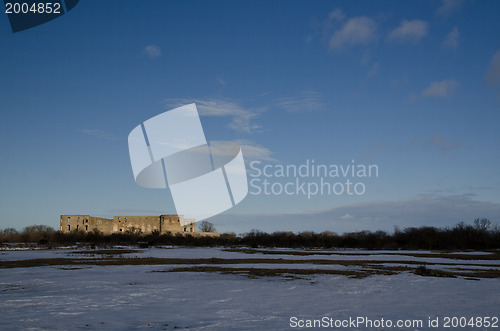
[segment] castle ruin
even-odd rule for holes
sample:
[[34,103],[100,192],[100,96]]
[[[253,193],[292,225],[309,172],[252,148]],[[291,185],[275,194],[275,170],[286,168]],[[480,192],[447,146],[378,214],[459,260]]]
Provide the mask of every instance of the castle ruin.
[[[86,215],[60,215],[60,232],[67,233],[74,231],[79,231],[88,232],[98,230],[104,234],[121,233],[135,233],[150,234],[154,232],[161,234],[165,234],[169,233],[174,234],[180,233],[201,234],[195,231],[195,221],[191,219],[186,219],[181,215],[140,216],[116,216],[112,219],[103,218]],[[213,235],[217,233],[210,233]]]

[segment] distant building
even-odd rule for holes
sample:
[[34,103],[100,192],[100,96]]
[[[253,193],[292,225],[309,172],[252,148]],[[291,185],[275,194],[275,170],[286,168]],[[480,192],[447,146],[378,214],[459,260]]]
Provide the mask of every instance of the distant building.
[[[112,219],[94,217],[87,215],[60,215],[60,228],[61,232],[66,233],[73,231],[81,231],[88,232],[97,230],[105,234],[133,232],[134,233],[150,234],[155,231],[160,234],[173,233],[171,234],[181,233],[200,234],[195,232],[195,221],[191,219],[186,219],[181,215],[140,216],[116,216]],[[218,235],[218,233],[210,233],[213,235]]]

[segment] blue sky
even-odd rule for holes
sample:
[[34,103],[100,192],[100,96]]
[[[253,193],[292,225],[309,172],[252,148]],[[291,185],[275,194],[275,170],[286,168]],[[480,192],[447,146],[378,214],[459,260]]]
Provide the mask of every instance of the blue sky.
[[[317,164],[377,164],[380,176],[363,180],[367,191],[362,195],[319,195],[309,198],[303,195],[248,195],[241,204],[209,220],[221,231],[246,232],[254,228],[263,230],[322,231],[392,230],[394,226],[450,226],[462,221],[470,223],[478,216],[500,223],[500,129],[500,2],[432,0],[415,2],[267,1],[82,1],[71,12],[46,24],[13,35],[6,15],[0,15],[0,80],[2,124],[0,150],[2,155],[0,197],[0,228],[44,224],[57,227],[59,214],[88,214],[98,216],[157,214],[172,212],[173,204],[167,191],[141,188],[134,183],[127,146],[127,135],[138,124],[177,105],[197,102],[207,140],[239,141],[248,164],[256,160],[262,165],[299,165],[313,159]],[[271,179],[282,184],[291,178]]]

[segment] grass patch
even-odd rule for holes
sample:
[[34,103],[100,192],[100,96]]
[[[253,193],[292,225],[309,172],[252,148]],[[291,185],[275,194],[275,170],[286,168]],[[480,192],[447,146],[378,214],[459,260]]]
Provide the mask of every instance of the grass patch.
[[500,278],[500,270],[496,269],[487,269],[489,270],[481,269],[470,269],[470,272],[457,272],[456,274],[461,276],[464,277],[487,278]]
[[296,276],[317,275],[341,275],[353,278],[364,278],[376,274],[392,275],[397,273],[386,271],[367,270],[365,271],[347,270],[336,270],[314,269],[292,269],[288,268],[282,269],[252,268],[237,268],[214,266],[195,266],[193,267],[183,267],[166,270],[158,270],[152,272],[207,272],[229,274],[243,275],[250,278],[267,277],[301,278]]
[[223,251],[251,254],[278,255],[306,256],[317,255],[330,256],[334,255],[343,256],[372,256],[381,255],[404,256],[408,256],[420,258],[441,258],[457,260],[500,260],[500,252],[496,251],[490,253],[480,254],[465,254],[444,252],[428,253],[418,253],[396,252],[372,253],[351,253],[332,251],[332,252],[298,251],[274,250],[244,249],[230,248]]
[[[318,274],[344,275],[350,277],[361,278],[373,275],[392,275],[404,272],[411,272],[417,275],[435,277],[447,277],[451,278],[462,277],[467,279],[488,278],[500,278],[500,270],[498,265],[477,264],[441,263],[410,261],[364,260],[303,259],[263,258],[242,258],[236,259],[214,258],[164,258],[142,257],[125,257],[121,254],[140,252],[135,250],[103,250],[99,251],[83,251],[79,254],[92,254],[101,255],[87,258],[58,258],[0,261],[0,268],[22,268],[56,266],[60,269],[69,270],[81,269],[85,266],[105,266],[150,265],[172,266],[179,265],[179,268],[169,269],[165,272],[213,272],[243,274],[249,277],[280,276],[284,277],[288,274],[295,276]],[[266,266],[275,265],[288,265],[281,268],[273,266],[269,268],[236,267],[243,264],[249,264]],[[451,271],[446,271],[427,268],[432,265],[441,265],[455,269]],[[314,265],[331,266],[344,266],[339,270],[317,269]],[[290,265],[309,265],[303,269],[289,268]],[[487,267],[490,269],[480,269],[475,267]]]
[[[397,261],[375,260],[339,260],[317,259],[299,259],[295,260],[279,258],[275,259],[269,258],[256,258],[236,259],[214,258],[159,258],[147,257],[143,258],[135,257],[129,258],[120,256],[116,257],[105,255],[101,258],[58,258],[0,261],[0,268],[32,267],[66,265],[168,265],[185,264],[183,265],[202,264],[206,265],[221,264],[301,264],[324,265],[361,266],[365,266],[370,267],[378,265],[384,266],[386,264],[411,265],[435,265],[462,266],[462,264],[454,263],[439,263],[412,261]],[[471,264],[467,266],[498,267],[498,265],[477,265]]]
[[433,277],[444,277],[455,278],[457,277],[454,273],[435,269],[430,269],[425,266],[420,266],[415,269],[414,274],[422,276]]
[[69,254],[73,254],[92,255],[120,255],[125,254],[138,253],[143,252],[139,250],[123,249],[107,249],[105,250],[92,250],[74,251]]

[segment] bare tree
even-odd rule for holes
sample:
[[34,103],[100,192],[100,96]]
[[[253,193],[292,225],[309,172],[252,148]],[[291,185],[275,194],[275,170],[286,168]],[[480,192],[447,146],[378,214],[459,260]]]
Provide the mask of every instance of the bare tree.
[[474,224],[476,228],[482,231],[486,231],[490,228],[491,224],[491,221],[485,218],[479,219],[479,218],[474,220]]
[[216,229],[213,223],[207,221],[203,221],[199,223],[199,228],[200,232],[216,232]]

